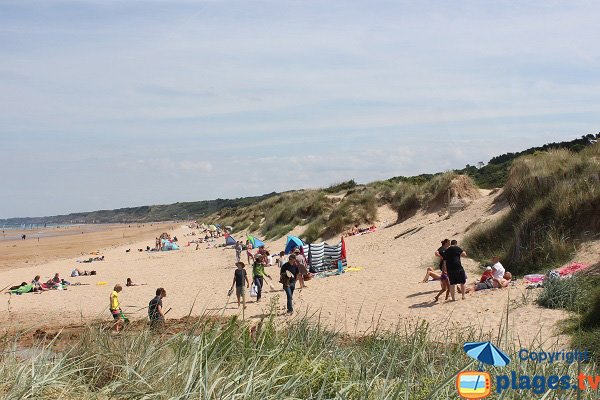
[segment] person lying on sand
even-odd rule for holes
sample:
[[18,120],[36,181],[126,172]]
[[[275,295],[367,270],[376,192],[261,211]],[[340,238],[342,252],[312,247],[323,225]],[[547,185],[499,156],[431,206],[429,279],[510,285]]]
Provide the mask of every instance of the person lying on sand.
[[126,286],[128,287],[137,286],[142,286],[147,284],[141,283],[143,284],[139,284],[133,283],[133,282],[131,278],[127,278],[126,282]]
[[509,284],[512,278],[512,274],[506,271],[502,278],[491,278],[482,283],[474,283],[470,285],[470,286],[466,288],[466,293],[471,293],[477,291],[490,289],[495,288],[500,289],[508,287]]
[[86,276],[96,275],[96,271],[94,270],[90,271],[86,270],[81,270],[77,268],[76,268],[71,271],[71,277]]
[[9,287],[9,289],[7,290],[12,291],[17,290],[22,287],[29,285],[25,282],[23,282],[19,285]]

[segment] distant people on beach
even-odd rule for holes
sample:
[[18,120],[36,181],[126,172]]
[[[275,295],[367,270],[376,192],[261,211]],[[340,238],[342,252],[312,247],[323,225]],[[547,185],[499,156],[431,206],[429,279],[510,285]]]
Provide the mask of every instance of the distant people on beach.
[[26,240],[26,234],[22,234],[21,238],[23,239],[21,240]]
[[262,289],[264,285],[264,278],[267,277],[271,280],[271,276],[266,273],[264,269],[266,265],[266,257],[264,256],[258,255],[255,259],[253,266],[253,282],[256,288],[257,298],[257,302],[260,302],[261,299]]
[[252,252],[252,245],[248,240],[246,248],[246,252],[248,263],[249,264],[251,264],[252,263],[254,259],[254,255]]
[[234,247],[236,256],[236,263],[241,261],[241,255],[243,248],[243,247],[240,241],[237,241]]
[[465,291],[464,286],[466,282],[466,274],[461,263],[461,257],[465,257],[467,256],[466,252],[459,247],[456,240],[452,240],[449,247],[445,251],[443,255],[444,261],[444,268],[443,273],[447,275],[450,283],[450,294],[452,301],[455,301],[455,297],[456,285],[460,285],[460,292],[463,300],[465,297]]
[[300,248],[296,247],[293,252],[298,270],[297,276],[300,283],[300,289],[307,287],[304,282],[305,275],[308,275],[308,270],[307,261],[304,255],[302,254]]

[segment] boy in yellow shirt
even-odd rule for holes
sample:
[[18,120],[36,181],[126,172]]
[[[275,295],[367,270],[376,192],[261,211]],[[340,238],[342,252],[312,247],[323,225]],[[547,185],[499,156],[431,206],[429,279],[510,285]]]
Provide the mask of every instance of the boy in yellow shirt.
[[120,319],[126,319],[122,312],[119,301],[118,297],[118,293],[122,291],[122,287],[120,284],[116,284],[110,296],[110,311],[112,315],[115,322],[115,331],[118,333],[120,329]]

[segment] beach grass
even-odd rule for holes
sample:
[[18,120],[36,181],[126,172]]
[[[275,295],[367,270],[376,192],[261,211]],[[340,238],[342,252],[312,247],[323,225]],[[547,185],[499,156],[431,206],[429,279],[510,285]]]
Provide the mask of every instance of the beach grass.
[[511,272],[518,274],[549,270],[568,260],[574,254],[581,241],[596,239],[600,230],[600,142],[586,148],[577,154],[567,150],[553,150],[520,158],[513,162],[501,201],[507,201],[511,208],[510,212],[492,224],[483,225],[473,230],[467,238],[465,246],[470,249],[470,255],[481,261],[488,260],[491,255],[499,255],[511,268]]
[[[0,394],[3,398],[130,399],[380,399],[441,399],[456,398],[455,377],[461,370],[477,370],[477,362],[467,357],[462,349],[464,342],[492,340],[514,359],[511,365],[505,368],[485,367],[492,374],[510,374],[510,370],[525,375],[577,375],[577,364],[519,362],[516,357],[519,347],[510,335],[510,327],[504,322],[496,337],[450,319],[437,327],[421,322],[399,324],[394,330],[380,330],[375,325],[369,334],[351,335],[326,328],[320,324],[318,314],[300,315],[281,326],[272,311],[259,321],[244,321],[236,317],[222,318],[206,316],[184,325],[176,334],[156,335],[146,329],[126,329],[117,337],[98,324],[86,326],[75,341],[57,351],[56,340],[36,343],[24,357],[16,341],[4,341],[3,356],[0,360]],[[528,392],[508,391],[501,395],[493,393],[491,399],[522,399]],[[529,350],[550,350],[549,343],[536,343]],[[566,399],[575,399],[576,393],[572,390],[556,394]],[[581,365],[583,371],[592,373],[597,366],[593,363]]]

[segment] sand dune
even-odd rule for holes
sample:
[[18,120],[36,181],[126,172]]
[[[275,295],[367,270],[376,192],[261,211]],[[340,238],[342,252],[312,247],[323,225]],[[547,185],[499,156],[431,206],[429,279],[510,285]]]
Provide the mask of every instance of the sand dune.
[[[360,334],[371,330],[376,326],[392,329],[398,323],[423,319],[430,322],[432,329],[462,329],[466,326],[473,326],[488,332],[497,332],[509,306],[509,326],[513,337],[523,343],[539,340],[565,340],[556,334],[555,323],[566,316],[566,312],[541,308],[533,305],[533,294],[528,293],[521,284],[502,290],[490,290],[469,295],[465,301],[432,303],[432,298],[439,288],[439,282],[420,283],[426,267],[434,264],[433,254],[441,239],[446,237],[461,240],[468,229],[497,217],[506,211],[493,205],[494,196],[484,192],[484,196],[476,200],[466,209],[449,217],[435,213],[420,213],[402,223],[367,235],[346,238],[349,265],[360,269],[343,275],[309,281],[306,290],[296,292],[295,299],[297,313],[315,313],[328,325],[348,332]],[[107,261],[89,264],[78,264],[74,258],[51,261],[37,266],[0,271],[0,281],[4,285],[30,280],[38,273],[47,279],[57,271],[66,277],[74,267],[98,270],[96,277],[67,278],[88,285],[72,287],[67,290],[17,296],[3,295],[5,311],[0,317],[5,330],[42,325],[58,325],[98,319],[110,320],[107,309],[109,292],[116,282],[124,284],[127,277],[148,286],[124,288],[120,298],[132,318],[145,318],[145,310],[134,312],[138,308],[146,306],[158,286],[166,287],[168,295],[164,302],[166,308],[173,308],[168,317],[173,318],[186,316],[193,306],[192,315],[208,312],[231,314],[242,313],[226,294],[233,277],[234,251],[229,249],[185,246],[179,251],[153,253],[125,252],[126,248],[138,249],[153,244],[153,240],[143,240],[136,243],[116,246],[103,251]],[[276,301],[280,313],[284,310],[285,296],[277,282],[278,269],[271,267],[266,271],[273,276],[276,291],[267,290],[260,304],[251,299],[244,314],[245,318],[257,319],[269,311],[269,301]],[[475,261],[467,259],[464,263],[471,282],[481,274]],[[395,221],[395,214],[386,207],[379,212],[380,227]],[[189,237],[184,237],[191,229],[179,225],[173,232],[184,246]],[[267,244],[272,251],[283,250],[285,237]],[[423,227],[418,232],[395,239],[397,235],[415,227]],[[288,317],[281,316],[281,323],[286,323]]]

